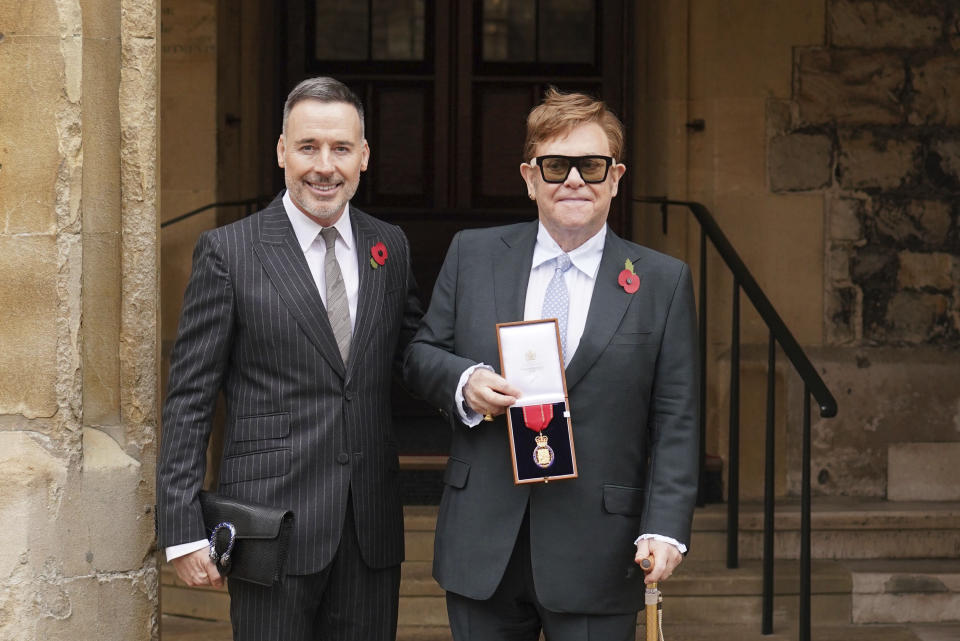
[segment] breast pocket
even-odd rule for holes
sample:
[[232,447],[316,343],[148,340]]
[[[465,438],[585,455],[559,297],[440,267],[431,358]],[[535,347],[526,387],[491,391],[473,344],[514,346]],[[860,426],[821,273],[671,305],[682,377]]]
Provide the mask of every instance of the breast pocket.
[[658,336],[651,331],[635,331],[633,332],[619,332],[613,335],[611,339],[611,344],[626,345],[658,345]]

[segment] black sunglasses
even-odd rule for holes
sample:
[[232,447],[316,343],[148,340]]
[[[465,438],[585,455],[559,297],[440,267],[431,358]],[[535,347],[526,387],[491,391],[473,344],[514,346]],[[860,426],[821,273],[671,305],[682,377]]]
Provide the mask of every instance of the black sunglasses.
[[561,183],[566,180],[572,167],[576,167],[582,180],[587,183],[601,183],[606,179],[609,168],[613,162],[613,157],[598,155],[575,156],[553,155],[542,155],[534,159],[544,181],[550,183]]

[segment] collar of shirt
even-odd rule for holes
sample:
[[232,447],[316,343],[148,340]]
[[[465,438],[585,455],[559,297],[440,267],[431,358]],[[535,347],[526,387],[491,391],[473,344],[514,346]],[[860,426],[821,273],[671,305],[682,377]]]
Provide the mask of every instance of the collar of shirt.
[[[591,279],[595,278],[601,262],[607,227],[605,224],[597,233],[577,248],[567,253],[571,260],[573,266]],[[536,269],[560,255],[563,251],[545,228],[542,223],[538,222],[538,231],[532,259],[531,269]]]
[[[282,198],[285,211],[290,221],[302,251],[306,253],[324,227],[308,217],[293,203],[288,190]],[[344,243],[348,250],[352,250],[354,239],[350,217],[349,203],[345,203],[344,212],[333,226],[339,231],[340,240]]]

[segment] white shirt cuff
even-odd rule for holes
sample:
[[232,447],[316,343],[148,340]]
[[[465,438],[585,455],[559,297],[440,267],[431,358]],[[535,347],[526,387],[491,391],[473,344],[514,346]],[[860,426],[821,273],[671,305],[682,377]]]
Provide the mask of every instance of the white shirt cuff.
[[673,538],[661,535],[648,533],[640,536],[635,540],[634,545],[636,545],[642,540],[651,539],[671,544],[678,549],[681,554],[685,554],[687,551],[687,547],[683,544]]
[[209,546],[209,541],[205,539],[196,541],[172,546],[165,548],[166,558],[168,562]]
[[459,416],[463,423],[469,427],[473,427],[479,424],[482,419],[482,415],[469,408],[464,398],[463,389],[471,374],[478,368],[483,368],[493,372],[492,367],[483,363],[479,363],[466,369],[462,374],[456,387],[455,394],[455,403]]

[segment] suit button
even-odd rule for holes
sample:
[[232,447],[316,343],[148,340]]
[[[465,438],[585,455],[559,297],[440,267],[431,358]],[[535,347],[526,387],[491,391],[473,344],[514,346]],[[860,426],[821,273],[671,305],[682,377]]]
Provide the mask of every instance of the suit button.
[[346,465],[349,461],[350,458],[348,454],[344,452],[342,452],[337,455],[337,461],[339,464]]
[[348,390],[349,391],[345,391],[343,395],[345,400],[350,402],[353,398],[353,393]]

